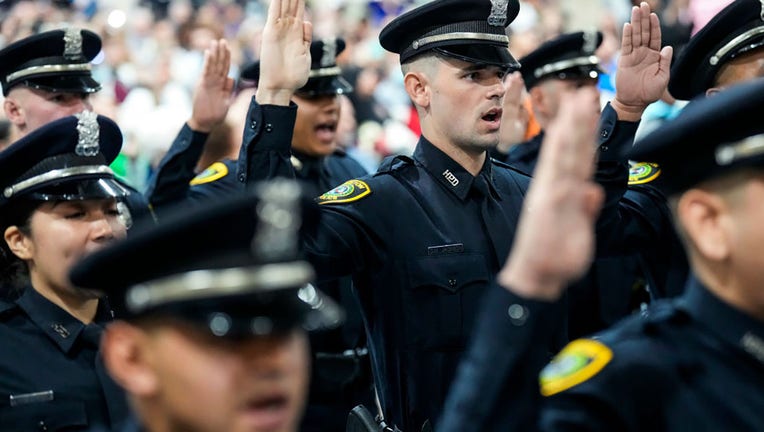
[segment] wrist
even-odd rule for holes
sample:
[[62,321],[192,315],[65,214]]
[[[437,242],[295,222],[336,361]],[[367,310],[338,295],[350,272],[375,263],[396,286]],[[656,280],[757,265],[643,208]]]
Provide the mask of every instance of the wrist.
[[637,105],[627,104],[618,99],[618,95],[611,101],[611,105],[617,115],[618,120],[636,122],[641,120],[642,115],[646,108],[646,105],[642,104]]
[[186,124],[187,124],[190,129],[195,132],[204,133],[210,133],[213,127],[212,125],[206,125],[203,123],[198,121],[192,117],[192,118],[188,120]]
[[269,89],[261,87],[257,89],[255,99],[261,105],[273,105],[288,106],[291,100],[293,94],[293,90],[281,89]]
[[556,278],[544,277],[540,272],[531,270],[529,266],[512,266],[510,262],[509,267],[505,267],[497,276],[497,282],[503,287],[514,294],[529,300],[546,301],[555,301],[559,299],[562,294],[565,284],[564,282]]

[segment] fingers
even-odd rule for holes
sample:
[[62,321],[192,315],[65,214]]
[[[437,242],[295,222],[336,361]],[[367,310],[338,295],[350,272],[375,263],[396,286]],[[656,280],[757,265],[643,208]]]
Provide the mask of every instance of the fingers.
[[282,13],[282,2],[285,2],[289,0],[271,0],[268,10],[267,21],[273,23],[275,23],[281,17]]
[[673,55],[673,47],[669,46],[665,46],[660,52],[659,69],[663,71],[670,72],[671,63]]
[[308,54],[310,53],[310,45],[312,42],[312,23],[308,21],[303,21],[303,41],[307,48]]
[[658,51],[661,49],[662,33],[660,26],[660,22],[658,16],[654,13],[649,14],[650,30],[649,48],[653,50]]
[[651,40],[651,14],[649,4],[642,2],[639,7],[640,15],[639,13],[640,24],[641,38],[639,45],[642,46],[646,46],[650,44]]
[[630,23],[631,31],[632,42],[633,46],[642,46],[642,31],[641,10],[638,6],[633,6],[631,13],[631,19]]
[[621,50],[622,55],[628,55],[632,53],[633,49],[633,29],[631,23],[625,23],[623,27],[622,35]]

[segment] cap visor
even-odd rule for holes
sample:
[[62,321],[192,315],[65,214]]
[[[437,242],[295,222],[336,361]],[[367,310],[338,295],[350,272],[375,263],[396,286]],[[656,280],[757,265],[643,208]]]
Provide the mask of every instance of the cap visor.
[[511,54],[507,47],[488,44],[477,44],[473,43],[468,45],[450,45],[434,49],[444,55],[472,63],[477,63],[509,68],[516,70],[520,69],[520,64]]
[[128,190],[115,180],[110,178],[92,178],[88,179],[76,178],[68,178],[56,183],[50,183],[42,185],[23,194],[31,198],[46,201],[72,201],[98,199],[119,198],[129,195]]
[[31,87],[52,92],[90,93],[98,92],[102,86],[88,74],[71,74],[67,75],[47,76],[28,78],[22,82]]
[[330,95],[347,94],[353,92],[353,88],[342,76],[329,76],[310,79],[306,84],[306,85],[296,91],[297,95],[312,97],[317,96]]

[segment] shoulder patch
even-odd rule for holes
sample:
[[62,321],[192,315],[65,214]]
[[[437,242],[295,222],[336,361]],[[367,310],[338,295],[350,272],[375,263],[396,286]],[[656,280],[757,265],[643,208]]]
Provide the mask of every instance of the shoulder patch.
[[229,172],[228,167],[224,163],[220,162],[215,162],[200,173],[194,178],[190,182],[190,186],[199,185],[209,183],[217,180],[226,176]]
[[661,173],[661,170],[658,164],[640,162],[630,166],[628,185],[636,185],[645,184],[651,182],[659,177]]
[[360,180],[354,179],[348,181],[337,187],[323,194],[317,198],[318,204],[332,204],[347,203],[359,200],[362,198],[371,194],[371,190],[368,185],[368,184]]
[[610,348],[598,341],[590,339],[579,339],[568,344],[542,371],[540,375],[540,384],[542,396],[550,396],[571,388],[589,379],[599,373],[612,358],[613,354]]

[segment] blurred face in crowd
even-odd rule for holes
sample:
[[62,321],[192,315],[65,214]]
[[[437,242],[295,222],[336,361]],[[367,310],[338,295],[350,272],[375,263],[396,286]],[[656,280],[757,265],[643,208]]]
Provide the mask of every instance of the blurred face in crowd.
[[116,322],[108,327],[103,343],[104,357],[110,373],[129,393],[142,423],[148,431],[249,432],[296,432],[304,406],[309,376],[309,352],[306,334],[298,329],[290,333],[236,338],[214,336],[209,330],[172,318],[154,318],[143,325],[136,326],[123,322]]
[[339,121],[341,106],[339,95],[301,96],[297,94],[293,98],[298,107],[292,143],[292,148],[308,156],[319,157],[327,156],[333,153],[337,145],[337,126]]
[[[537,119],[543,128],[547,127],[549,121],[555,117],[559,109],[561,99],[563,94],[585,87],[596,87],[598,82],[596,78],[559,79],[553,78],[548,78],[538,83],[533,87],[529,91],[534,109],[537,115]],[[593,92],[590,106],[580,108],[590,109],[597,113],[601,110],[598,92]]]
[[455,59],[429,56],[415,61],[404,67],[404,80],[407,91],[419,110],[423,134],[431,141],[440,145],[449,145],[473,154],[479,154],[499,143],[503,100],[506,90],[505,84],[506,69],[501,67],[477,64]]
[[6,116],[19,130],[23,136],[35,129],[55,120],[87,110],[92,110],[89,93],[51,92],[22,85],[18,85],[10,90],[4,101],[4,108]]
[[764,49],[760,48],[748,53],[744,54],[727,62],[720,70],[716,78],[714,87],[706,91],[707,95],[715,94],[722,89],[730,86],[734,84],[750,81],[764,76]]
[[4,231],[4,239],[12,252],[27,264],[32,285],[47,298],[95,298],[95,294],[72,288],[68,278],[68,273],[71,267],[84,256],[100,249],[114,240],[126,236],[126,230],[119,217],[116,200],[112,199],[95,200],[44,202],[32,213],[27,227],[11,226]]

